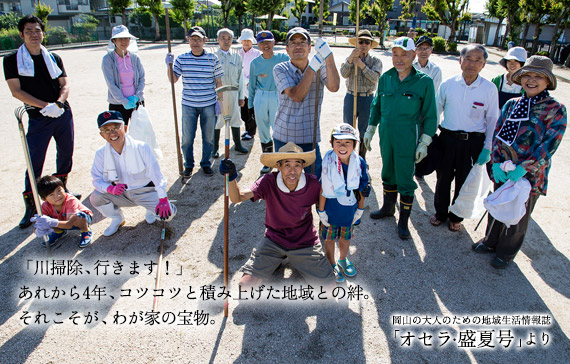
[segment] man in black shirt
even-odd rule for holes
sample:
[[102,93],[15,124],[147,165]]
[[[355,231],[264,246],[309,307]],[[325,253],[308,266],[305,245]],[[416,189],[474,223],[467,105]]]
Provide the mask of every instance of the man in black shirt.
[[[67,177],[71,170],[74,142],[74,130],[72,113],[69,105],[66,100],[69,94],[69,88],[65,71],[60,57],[50,52],[42,45],[45,27],[42,21],[37,17],[28,15],[22,18],[18,25],[19,33],[24,43],[16,52],[4,58],[4,71],[6,80],[13,96],[25,104],[29,118],[28,132],[26,136],[35,176],[40,178],[45,160],[46,152],[52,137],[55,139],[57,148],[56,171],[54,175],[61,179],[65,186],[67,181]],[[35,210],[34,202],[31,190],[30,182],[26,173],[24,197],[26,209],[25,214],[19,224],[21,229],[31,225],[30,219]]]

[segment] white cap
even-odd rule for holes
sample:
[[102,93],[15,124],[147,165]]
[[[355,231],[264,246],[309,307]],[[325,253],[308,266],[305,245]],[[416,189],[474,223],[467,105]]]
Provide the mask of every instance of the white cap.
[[394,42],[392,46],[392,49],[398,47],[396,48],[401,48],[405,50],[406,51],[415,51],[416,49],[413,39],[408,37],[398,37]]
[[244,41],[245,40],[249,40],[253,42],[253,44],[257,44],[254,34],[252,30],[247,28],[244,28],[241,33],[240,37],[238,38],[238,42]]

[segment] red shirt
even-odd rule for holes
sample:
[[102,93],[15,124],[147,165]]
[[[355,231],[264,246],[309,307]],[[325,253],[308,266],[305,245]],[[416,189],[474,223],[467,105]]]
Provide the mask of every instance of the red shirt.
[[42,214],[49,216],[53,218],[56,218],[60,221],[68,221],[70,217],[81,211],[93,217],[92,211],[85,206],[76,198],[68,193],[67,193],[63,204],[61,209],[58,213],[55,208],[49,203],[47,201],[42,203]]

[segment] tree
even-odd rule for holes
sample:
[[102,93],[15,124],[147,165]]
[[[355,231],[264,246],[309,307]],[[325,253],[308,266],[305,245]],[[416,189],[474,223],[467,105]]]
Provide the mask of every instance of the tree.
[[228,24],[228,20],[230,13],[232,9],[232,0],[220,0],[222,14],[224,25],[227,29]]
[[245,14],[246,14],[247,10],[246,1],[242,0],[232,0],[233,7],[234,13],[238,19],[238,34],[242,33],[241,32],[242,26],[242,19]]
[[384,41],[385,30],[388,25],[386,18],[387,16],[387,12],[393,10],[393,4],[394,0],[376,0],[372,5],[370,9],[370,15],[378,26],[378,30],[380,33],[380,47],[385,50]]
[[164,13],[164,9],[160,0],[138,0],[138,4],[153,15],[154,20],[155,24],[155,41],[161,40],[160,30],[159,25],[159,16]]
[[188,21],[192,19],[195,9],[195,2],[192,0],[169,0],[173,8],[173,18],[178,22],[182,23],[184,30],[185,37],[188,33],[187,28],[188,30]]
[[298,19],[298,25],[301,26],[301,17],[304,12],[306,8],[307,3],[303,0],[294,0],[294,4],[292,8],[291,6],[291,14]]
[[4,29],[17,28],[19,21],[21,17],[16,13],[15,12],[11,12],[0,16],[0,29]]
[[255,19],[257,15],[261,13],[263,16],[263,12],[264,0],[245,0],[246,2],[246,7],[248,11],[252,14],[252,24],[251,28],[255,34],[256,29],[255,26]]
[[[369,10],[369,6],[367,2],[365,1],[360,1],[359,4],[359,23],[361,23],[368,15]],[[352,23],[356,24],[356,0],[350,2],[349,9],[349,19]]]
[[455,43],[456,37],[456,31],[460,16],[467,11],[468,0],[426,0],[426,4],[422,7],[422,11],[427,15],[430,20],[439,20],[441,23],[450,27],[451,33],[448,39],[448,43]]
[[47,31],[48,25],[48,17],[53,11],[53,9],[48,5],[44,3],[42,5],[42,3],[38,1],[38,4],[35,6],[34,15],[38,17],[44,24]]
[[77,34],[80,40],[84,40],[87,41],[92,40],[91,36],[96,30],[97,26],[100,22],[96,18],[91,15],[87,14],[80,14],[76,21],[73,25],[72,28]]
[[502,22],[505,17],[504,11],[499,7],[499,0],[488,0],[485,6],[486,8],[486,13],[487,15],[498,19],[498,23],[495,34],[493,44],[493,46],[497,46],[499,33]]
[[108,0],[108,3],[110,7],[112,15],[113,14],[121,14],[122,18],[122,23],[125,25],[129,24],[127,22],[126,10],[131,4],[131,0]]
[[422,6],[421,1],[415,0],[400,0],[400,4],[402,7],[402,12],[399,18],[400,19],[404,20],[409,19],[414,17],[418,17],[420,11]]
[[[323,5],[323,20],[327,19],[330,14],[329,8],[329,4],[328,0],[324,0]],[[314,7],[313,5],[312,11],[314,15],[318,18],[320,17],[320,1],[322,0],[315,0]]]
[[[272,21],[274,15],[282,10],[285,4],[285,0],[247,0],[247,6],[248,10],[253,14],[254,20],[253,22],[255,23],[255,15],[258,14],[267,15],[268,17],[266,23],[266,29],[271,30]],[[255,28],[253,27],[253,28],[255,32]]]
[[551,42],[549,57],[552,59],[554,59],[557,43],[562,33],[570,23],[570,0],[549,0],[550,4],[549,23],[554,23],[555,26]]
[[542,0],[521,0],[520,4],[523,14],[525,22],[526,20],[525,31],[523,41],[526,41],[526,35],[528,31],[528,25],[532,23],[535,27],[535,30],[533,38],[533,43],[532,47],[531,54],[535,54],[538,49],[539,38],[542,30],[542,27],[545,23],[545,15],[547,15],[549,11],[549,3]]
[[504,38],[501,47],[504,48],[507,38],[514,42],[518,43],[518,37],[520,25],[521,25],[520,14],[519,0],[498,0],[498,7],[501,12],[504,13],[507,20],[507,24],[506,33],[509,36]]

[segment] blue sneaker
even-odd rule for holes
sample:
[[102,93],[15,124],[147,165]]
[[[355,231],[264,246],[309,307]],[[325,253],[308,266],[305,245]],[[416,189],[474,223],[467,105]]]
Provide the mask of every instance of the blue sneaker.
[[[57,240],[61,238],[66,235],[67,231],[65,230],[63,230],[57,229],[48,235],[48,242],[50,246],[51,247],[55,245]],[[45,247],[45,239],[42,243],[42,246]]]
[[347,257],[345,260],[339,260],[338,259],[337,264],[342,270],[347,277],[354,277],[356,274],[356,270],[352,262],[350,262]]
[[333,271],[335,275],[336,279],[336,283],[341,283],[345,281],[345,278],[342,272],[339,268],[337,264],[333,265]]
[[80,236],[81,236],[79,244],[79,248],[84,248],[91,244],[92,240],[92,237],[93,233],[91,229],[88,230],[90,231],[83,232],[82,231]]

